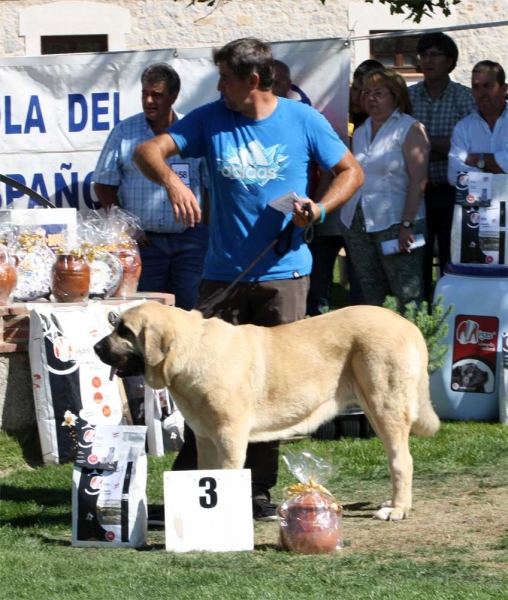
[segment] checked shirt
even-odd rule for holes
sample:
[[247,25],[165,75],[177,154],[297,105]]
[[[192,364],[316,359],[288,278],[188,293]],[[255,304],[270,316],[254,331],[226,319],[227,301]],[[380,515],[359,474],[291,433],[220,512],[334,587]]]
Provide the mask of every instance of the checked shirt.
[[[458,83],[450,81],[448,85],[438,99],[432,100],[427,92],[423,81],[409,87],[408,91],[412,105],[412,116],[423,124],[429,137],[446,137],[451,138],[456,123],[468,115],[475,109],[475,105],[470,88]],[[447,160],[429,162],[429,184],[440,184],[447,183]]]

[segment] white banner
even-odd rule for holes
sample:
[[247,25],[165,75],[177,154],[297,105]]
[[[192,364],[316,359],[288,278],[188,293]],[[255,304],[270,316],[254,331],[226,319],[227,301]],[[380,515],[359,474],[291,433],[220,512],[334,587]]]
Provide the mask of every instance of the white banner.
[[[211,56],[211,48],[198,48],[91,54],[61,55],[0,59],[0,173],[10,176],[38,192],[59,207],[94,208],[98,207],[91,183],[94,169],[101,149],[110,131],[118,121],[141,111],[141,72],[149,65],[156,62],[166,62],[172,65],[180,75],[182,87],[175,109],[179,114],[185,114],[200,105],[218,99],[217,84],[217,71]],[[307,98],[313,106],[325,115],[346,143],[349,87],[349,45],[342,39],[272,43],[275,57],[287,63],[291,69],[292,79],[298,91],[293,92],[295,99]],[[0,183],[0,207],[4,208],[17,199],[27,197],[13,188]]]

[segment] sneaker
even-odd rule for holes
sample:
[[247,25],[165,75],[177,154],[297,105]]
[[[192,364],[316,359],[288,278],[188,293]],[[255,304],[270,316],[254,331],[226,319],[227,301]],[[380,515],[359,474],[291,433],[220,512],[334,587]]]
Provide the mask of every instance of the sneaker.
[[148,507],[148,526],[155,527],[165,527],[165,522],[164,505],[153,505]]
[[258,498],[253,500],[253,516],[254,520],[266,522],[278,520],[277,511],[277,505],[272,503],[268,499],[262,498]]

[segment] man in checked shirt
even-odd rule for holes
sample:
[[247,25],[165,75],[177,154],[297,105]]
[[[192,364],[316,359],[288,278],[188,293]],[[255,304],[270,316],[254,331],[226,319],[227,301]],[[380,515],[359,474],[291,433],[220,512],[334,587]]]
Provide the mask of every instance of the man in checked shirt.
[[422,36],[418,42],[417,47],[424,80],[409,88],[409,94],[412,104],[412,116],[424,125],[431,144],[428,180],[425,196],[426,214],[428,233],[425,249],[424,266],[424,290],[425,298],[429,303],[432,299],[432,274],[435,242],[437,238],[439,252],[439,267],[442,275],[446,263],[450,261],[450,240],[455,199],[455,187],[449,185],[447,176],[450,139],[457,122],[472,112],[475,106],[470,88],[450,80],[450,74],[456,66],[458,58],[458,49],[454,41],[444,33],[430,33]]
[[[141,77],[143,111],[118,123],[111,132],[101,153],[93,177],[96,193],[103,209],[116,204],[139,218],[145,234],[139,244],[142,263],[142,271],[138,287],[139,291],[165,292],[175,294],[175,305],[188,311],[194,307],[203,271],[204,258],[208,247],[208,227],[201,223],[191,227],[186,227],[176,220],[165,190],[144,177],[131,158],[137,145],[163,132],[178,119],[173,107],[180,90],[180,77],[172,67],[164,63],[156,63],[146,68]],[[206,168],[203,159],[184,159],[176,155],[166,161],[192,191],[203,209],[207,184]]]

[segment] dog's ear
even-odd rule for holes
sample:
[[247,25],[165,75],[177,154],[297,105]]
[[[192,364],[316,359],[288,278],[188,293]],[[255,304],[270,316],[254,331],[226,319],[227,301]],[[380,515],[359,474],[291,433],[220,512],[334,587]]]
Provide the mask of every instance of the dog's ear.
[[147,324],[139,333],[138,341],[143,353],[145,363],[149,366],[153,367],[161,363],[169,352],[173,337],[169,331],[162,327],[157,327],[156,324]]

